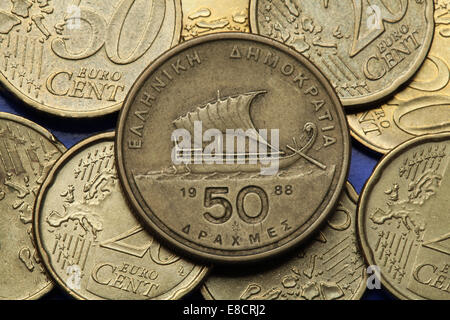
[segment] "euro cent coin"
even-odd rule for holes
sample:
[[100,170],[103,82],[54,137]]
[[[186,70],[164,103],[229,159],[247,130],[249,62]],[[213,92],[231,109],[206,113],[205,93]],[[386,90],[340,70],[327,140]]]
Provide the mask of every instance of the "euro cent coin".
[[[450,257],[450,219],[448,214],[450,185],[450,132],[423,136],[408,141],[396,148],[383,158],[363,189],[358,207],[358,231],[364,253],[369,263],[377,273],[378,280],[390,291],[398,297],[404,299],[431,299],[446,300],[450,299],[450,279],[449,275]],[[375,277],[370,283],[376,283]]]
[[407,87],[396,93],[394,97],[386,103],[370,110],[347,115],[352,136],[369,148],[381,153],[386,153],[402,143],[417,136],[436,133],[450,130],[450,53],[448,49],[450,44],[450,0],[437,0],[435,4],[435,32],[432,47],[424,63]]
[[44,268],[36,248],[32,230],[32,215],[36,196],[40,187],[53,165],[65,150],[64,146],[53,137],[47,130],[28,120],[11,114],[0,113],[0,275],[0,299],[5,300],[37,299],[52,289],[53,285]]
[[311,240],[298,248],[283,259],[267,264],[236,270],[231,268],[225,269],[215,268],[205,282],[202,288],[202,293],[206,299],[225,300],[259,300],[263,299],[296,300],[359,300],[365,291],[367,277],[366,268],[358,242],[356,230],[356,208],[358,196],[351,185],[347,183],[346,189],[342,193],[338,206],[322,227]]
[[106,133],[89,138],[70,149],[56,164],[45,181],[37,199],[34,223],[38,246],[46,266],[56,282],[75,298],[82,299],[112,299],[131,300],[162,299],[178,299],[195,288],[206,274],[208,268],[186,261],[166,250],[146,232],[136,219],[129,208],[119,183],[114,162],[114,133]]
[[1,1],[0,6],[0,80],[7,89],[27,104],[39,110],[63,117],[84,118],[105,115],[119,110],[132,84],[149,63],[172,46],[176,45],[180,39],[182,23],[181,0],[124,0],[102,1],[78,0],[39,1],[19,0],[15,1]]
[[213,1],[207,0],[183,0],[182,6],[183,10],[183,24],[182,39],[187,40],[208,34],[222,32],[249,32],[249,21],[248,12],[249,0],[243,0]]
[[307,57],[318,66],[329,79],[339,95],[344,106],[348,107],[367,104],[386,97],[391,94],[415,74],[424,61],[431,46],[434,28],[432,0],[377,0],[371,1],[355,0],[351,1],[319,0],[294,1],[290,0],[251,0],[250,9],[250,25],[252,32],[273,38],[290,46]]
[[187,255],[219,263],[253,261],[273,256],[301,242],[317,228],[335,206],[346,180],[349,162],[350,146],[347,125],[338,97],[324,76],[303,56],[275,41],[255,35],[239,33],[224,33],[206,36],[189,41],[163,55],[143,73],[128,96],[120,117],[116,144],[119,175],[127,195],[143,221],[164,241]]

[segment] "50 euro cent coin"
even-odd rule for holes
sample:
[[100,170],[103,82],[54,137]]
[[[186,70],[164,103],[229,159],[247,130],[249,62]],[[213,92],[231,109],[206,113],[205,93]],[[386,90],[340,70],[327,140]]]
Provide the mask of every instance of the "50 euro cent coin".
[[182,23],[181,0],[108,0],[92,1],[88,0],[26,1],[1,1],[0,6],[0,82],[12,93],[28,105],[36,109],[62,117],[81,118],[96,117],[111,113],[119,110],[126,95],[140,73],[158,56],[180,41]]

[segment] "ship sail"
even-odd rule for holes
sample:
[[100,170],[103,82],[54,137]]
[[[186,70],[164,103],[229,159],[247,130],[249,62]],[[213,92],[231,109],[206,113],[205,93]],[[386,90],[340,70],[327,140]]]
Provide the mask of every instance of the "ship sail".
[[264,138],[259,135],[250,117],[250,109],[252,102],[258,95],[266,93],[268,91],[256,91],[235,96],[231,96],[223,99],[219,97],[216,101],[197,108],[196,110],[178,118],[173,123],[177,129],[187,129],[193,137],[194,133],[194,121],[202,121],[203,130],[213,129],[217,129],[225,134],[227,129],[241,129],[249,134],[249,138],[259,141],[274,149]]

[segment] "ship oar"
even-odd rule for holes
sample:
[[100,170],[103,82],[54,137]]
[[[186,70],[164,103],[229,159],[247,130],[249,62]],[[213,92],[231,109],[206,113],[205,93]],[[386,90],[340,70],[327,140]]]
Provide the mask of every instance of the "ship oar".
[[286,147],[290,150],[296,153],[308,161],[317,166],[321,169],[325,171],[327,168],[325,165],[314,159],[308,156],[300,151],[293,148],[291,146],[287,145]]

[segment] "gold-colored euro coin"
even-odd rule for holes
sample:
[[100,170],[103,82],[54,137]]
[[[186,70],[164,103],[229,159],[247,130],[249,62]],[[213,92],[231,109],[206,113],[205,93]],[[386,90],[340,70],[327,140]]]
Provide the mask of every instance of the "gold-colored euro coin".
[[357,239],[356,228],[356,207],[358,196],[352,186],[348,183],[342,194],[337,208],[312,240],[300,247],[287,257],[275,262],[244,268],[214,269],[202,288],[202,293],[206,299],[227,300],[259,300],[263,299],[300,300],[353,300],[360,299],[365,291],[367,275],[365,265]]
[[150,62],[180,41],[182,19],[181,0],[100,0],[96,1],[82,0],[51,0],[39,1],[19,0],[15,1],[5,0],[0,2],[0,80],[6,88],[30,106],[55,115],[67,117],[92,117],[104,115],[119,110],[132,84]]
[[28,120],[11,114],[0,113],[0,276],[0,299],[37,299],[49,291],[53,286],[42,264],[35,246],[32,231],[32,216],[35,200],[40,186],[55,162],[65,150],[64,146],[53,137],[47,130]]
[[417,136],[441,132],[450,130],[450,14],[450,0],[436,0],[435,5],[435,30],[433,43],[427,58],[420,70],[406,88],[396,93],[390,101],[376,108],[347,116],[352,136],[369,148],[381,153],[386,153],[402,143]]
[[203,35],[214,33],[231,31],[236,32],[249,32],[248,8],[249,4],[249,0],[229,0],[225,1],[205,0],[183,0],[182,4],[183,12],[183,23],[182,40],[188,40]]
[[133,215],[122,192],[115,168],[114,153],[114,133],[108,133],[92,137],[73,147],[57,162],[44,183],[37,199],[34,220],[34,224],[38,246],[46,266],[52,276],[69,294],[79,299],[127,299],[131,300],[158,299],[178,299],[195,288],[207,273],[206,267],[193,264],[167,251],[146,232]]
[[439,134],[422,136],[405,142],[386,155],[377,166],[363,189],[358,206],[358,231],[364,253],[370,265],[378,269],[381,276],[381,283],[390,291],[401,299],[429,299],[450,300],[450,218],[449,213],[450,175],[450,132]]
[[371,1],[357,0],[350,1],[332,0],[251,0],[250,9],[250,25],[252,32],[273,38],[290,46],[313,61],[330,80],[345,106],[354,108],[359,105],[371,103],[384,98],[391,94],[412,77],[422,64],[426,57],[431,45],[434,27],[433,16],[433,0],[375,0]]

